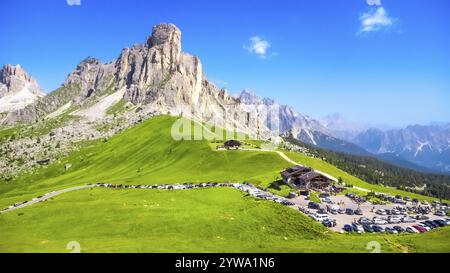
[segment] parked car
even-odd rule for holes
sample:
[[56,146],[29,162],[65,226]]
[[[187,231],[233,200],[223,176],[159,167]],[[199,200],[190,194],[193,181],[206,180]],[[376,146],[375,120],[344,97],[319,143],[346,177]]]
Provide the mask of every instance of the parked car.
[[401,221],[401,217],[397,216],[391,216],[388,218],[388,222],[392,224],[395,224],[403,222]]
[[339,215],[340,214],[344,214],[345,212],[345,210],[341,208],[339,209],[338,210]]
[[354,213],[354,214],[359,215],[363,215],[363,211],[359,208],[355,210]]
[[312,201],[308,203],[308,208],[315,209],[319,209],[320,207],[320,205],[318,203],[314,202],[313,203]]
[[360,217],[358,221],[359,223],[364,225],[365,224],[372,224],[372,220],[369,219],[365,217]]
[[313,220],[320,222],[324,222],[322,221],[329,219],[329,216],[326,214],[320,214],[316,213],[318,214],[312,214],[311,217]]
[[364,229],[362,225],[357,223],[352,223],[352,226],[355,231],[359,233],[363,233],[364,231]]
[[399,215],[402,213],[400,211],[396,209],[392,209],[391,211],[391,215]]
[[442,227],[446,226],[445,222],[444,222],[440,220],[435,220],[432,222],[436,224],[440,227]]
[[372,227],[368,224],[364,224],[362,225],[365,232],[373,233],[374,231]]
[[321,208],[317,210],[317,213],[320,214],[328,214],[326,210],[322,208]]
[[354,213],[353,209],[349,208],[348,207],[345,211],[346,214],[349,215],[354,215]]
[[405,232],[405,229],[403,227],[399,226],[394,226],[393,228],[399,233]]
[[420,224],[417,224],[417,226],[421,227],[425,229],[427,230],[425,231],[428,231],[432,229],[428,226],[422,223],[418,223]]
[[407,223],[412,223],[416,222],[416,219],[415,219],[411,217],[404,217],[402,220],[402,222]]
[[425,224],[431,228],[436,228],[440,226],[438,225],[432,221],[428,220],[429,221],[425,221],[424,224]]
[[397,234],[398,233],[394,228],[386,227],[385,230],[386,233],[393,234]]
[[423,233],[427,231],[426,229],[418,225],[414,225],[413,228],[414,228],[420,232],[421,233]]
[[411,233],[420,233],[418,230],[411,226],[409,226],[406,228],[406,232]]
[[416,217],[417,220],[427,220],[430,218],[427,216],[422,214],[418,214]]
[[348,224],[346,224],[343,229],[345,230],[343,231],[351,232],[355,231],[354,230],[352,226]]
[[372,227],[374,231],[374,232],[378,232],[380,233],[385,231],[386,230],[382,227],[378,225],[373,225]]
[[450,223],[448,220],[442,219],[437,219],[437,221],[441,222],[444,226],[448,226]]
[[387,215],[387,214],[386,210],[382,209],[378,209],[376,212],[376,214],[383,215]]
[[375,217],[374,219],[373,217],[373,223],[376,225],[384,225],[388,223],[386,220],[379,218]]
[[332,228],[330,227],[335,227],[337,223],[336,224],[336,220],[329,219],[325,219],[327,220],[322,221],[322,224],[327,227]]
[[345,196],[349,198],[353,198],[355,196],[351,193],[346,193]]
[[435,215],[438,216],[446,216],[446,215],[445,211],[440,210],[436,212]]

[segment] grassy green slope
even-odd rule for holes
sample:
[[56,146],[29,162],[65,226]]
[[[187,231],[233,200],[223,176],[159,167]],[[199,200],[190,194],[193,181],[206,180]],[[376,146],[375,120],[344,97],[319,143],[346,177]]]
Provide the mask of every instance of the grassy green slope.
[[[171,184],[188,182],[231,181],[248,181],[253,183],[266,185],[275,180],[281,170],[290,165],[277,155],[272,153],[240,151],[217,152],[212,150],[206,141],[174,141],[171,136],[170,130],[175,118],[164,116],[154,118],[112,138],[107,142],[99,142],[71,155],[61,162],[40,170],[33,174],[23,176],[9,184],[1,183],[0,188],[0,206],[6,206],[18,201],[22,201],[55,189],[61,189],[69,186],[101,182],[141,184],[166,183]],[[73,164],[67,172],[63,166],[67,163]]]
[[[294,210],[268,201],[256,200],[232,189],[205,189],[182,191],[128,190],[93,189],[68,193],[24,209],[0,215],[0,252],[48,251],[55,252],[66,252],[65,246],[70,241],[80,241],[83,251],[96,252],[128,251],[133,252],[170,252],[174,251],[251,252],[365,252],[367,242],[375,240],[382,244],[382,251],[449,252],[450,229],[442,229],[425,234],[393,236],[377,235],[346,235],[333,233]],[[112,138],[107,142],[99,141],[59,162],[10,183],[0,183],[0,203],[2,207],[18,201],[22,201],[53,190],[81,184],[101,182],[138,184],[219,181],[249,181],[256,184],[267,185],[278,177],[280,170],[290,165],[276,153],[241,151],[214,152],[206,141],[186,141],[176,142],[171,138],[170,129],[175,119],[170,117],[156,117]],[[295,160],[349,180],[342,171],[296,154],[288,154]],[[63,170],[66,163],[73,164],[69,171]],[[372,186],[362,181],[358,184],[348,180],[356,185]]]
[[367,252],[367,242],[374,241],[381,243],[381,252],[449,252],[449,229],[442,229],[425,234],[413,235],[359,235],[337,234],[330,231],[301,214],[291,209],[272,202],[257,200],[233,189],[225,188],[201,189],[181,191],[139,190],[119,190],[96,188],[73,192],[16,212],[0,215],[0,252],[68,252],[65,247],[70,240],[79,242],[83,252],[275,252]]

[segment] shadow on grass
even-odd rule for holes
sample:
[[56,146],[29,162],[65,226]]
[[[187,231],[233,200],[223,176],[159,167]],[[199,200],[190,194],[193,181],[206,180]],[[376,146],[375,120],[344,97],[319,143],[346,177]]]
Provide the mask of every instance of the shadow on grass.
[[270,189],[274,189],[275,190],[280,191],[282,190],[281,186],[283,185],[287,185],[281,180],[277,180],[279,181],[275,181],[269,184],[268,188]]

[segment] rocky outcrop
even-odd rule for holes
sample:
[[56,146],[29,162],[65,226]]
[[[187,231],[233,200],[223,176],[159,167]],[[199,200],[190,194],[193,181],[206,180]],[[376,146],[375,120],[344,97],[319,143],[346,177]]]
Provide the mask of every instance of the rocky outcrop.
[[301,114],[296,111],[291,107],[286,105],[281,105],[275,101],[269,98],[260,98],[252,92],[244,89],[237,98],[244,104],[253,106],[256,110],[257,116],[265,118],[263,119],[268,128],[273,132],[284,135],[289,135],[305,143],[318,145],[317,136],[328,135],[329,133],[327,129],[322,126],[320,122],[309,117]]
[[[82,110],[91,107],[98,107],[109,103],[100,103],[102,99],[111,101],[108,95],[119,92],[123,94],[123,99],[127,102],[137,106],[145,113],[155,113],[177,115],[183,115],[195,119],[216,124],[221,127],[226,127],[231,130],[236,129],[245,133],[269,136],[270,132],[258,118],[255,111],[246,111],[248,106],[231,96],[224,90],[220,89],[206,79],[203,71],[201,62],[198,57],[182,52],[181,41],[181,31],[175,26],[171,24],[161,24],[153,27],[152,34],[144,44],[137,44],[130,48],[123,49],[118,59],[106,65],[94,58],[88,58],[81,62],[68,77],[62,87],[24,109],[15,112],[9,115],[7,119],[9,123],[20,121],[25,122],[32,122],[53,112],[70,102],[81,109],[79,113],[93,113],[106,112],[106,109]],[[97,118],[105,115],[96,115]]]
[[0,70],[0,113],[9,112],[25,108],[28,105],[45,95],[34,78],[28,75],[26,71],[19,65],[14,66],[7,64]]

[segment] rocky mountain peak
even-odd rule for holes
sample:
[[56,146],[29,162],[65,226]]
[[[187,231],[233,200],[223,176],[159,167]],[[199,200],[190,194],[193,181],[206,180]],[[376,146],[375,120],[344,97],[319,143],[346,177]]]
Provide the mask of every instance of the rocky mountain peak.
[[6,63],[0,71],[0,113],[13,111],[24,108],[29,104],[33,102],[38,98],[44,96],[43,92],[34,78],[33,78],[19,65],[14,66]]
[[239,97],[240,101],[245,104],[252,104],[254,105],[262,103],[261,99],[252,91],[250,90],[245,89],[240,93]]
[[175,25],[171,24],[159,24],[154,26],[152,31],[152,35],[148,40],[147,44],[151,47],[169,43],[173,45],[178,46],[179,46],[181,50],[181,32]]
[[9,89],[13,88],[14,90],[15,86],[13,86],[19,82],[17,81],[24,82],[25,82],[38,86],[37,81],[36,83],[35,79],[28,75],[28,74],[19,64],[15,66],[6,63],[0,71],[0,83],[6,85]]

